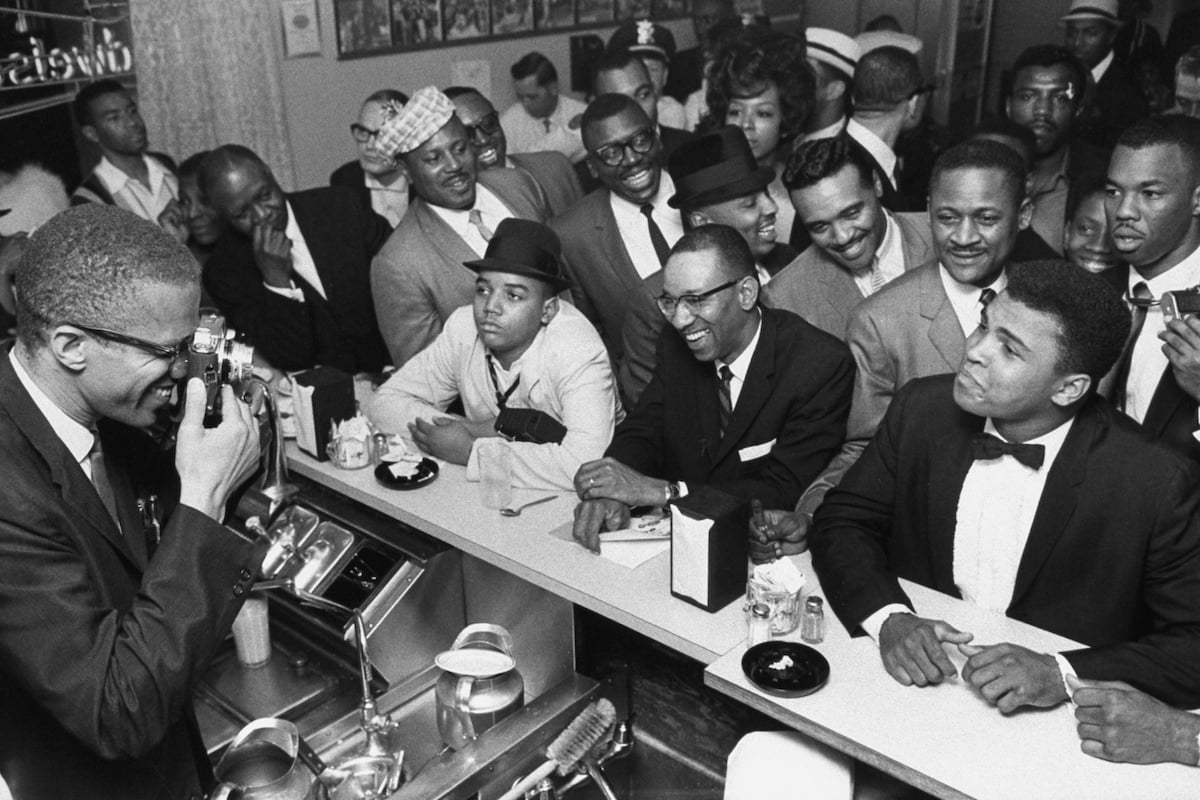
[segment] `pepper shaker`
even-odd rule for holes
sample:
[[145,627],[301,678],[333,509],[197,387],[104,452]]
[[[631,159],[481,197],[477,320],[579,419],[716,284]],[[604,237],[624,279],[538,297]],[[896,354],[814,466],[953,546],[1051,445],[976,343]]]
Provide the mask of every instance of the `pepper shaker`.
[[805,600],[801,628],[801,638],[805,643],[815,644],[822,643],[824,636],[824,624],[823,599],[817,596],[810,596]]

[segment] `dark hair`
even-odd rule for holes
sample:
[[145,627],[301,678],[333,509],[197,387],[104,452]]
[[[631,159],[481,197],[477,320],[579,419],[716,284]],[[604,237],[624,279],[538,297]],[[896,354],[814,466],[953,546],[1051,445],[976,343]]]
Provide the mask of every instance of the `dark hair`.
[[263,160],[253,151],[243,145],[235,144],[225,144],[214,149],[201,161],[197,174],[197,182],[201,193],[206,199],[210,196],[212,187],[233,167],[251,164],[257,165],[269,175],[273,175]]
[[94,120],[91,113],[90,104],[96,99],[105,95],[118,93],[129,94],[129,90],[122,84],[115,79],[107,78],[96,81],[85,86],[75,95],[72,104],[73,112],[78,126],[94,125]]
[[193,154],[180,163],[177,170],[177,174],[179,179],[194,177],[198,178],[200,166],[204,158],[208,156],[211,151],[204,150]]
[[364,101],[364,105],[369,102],[385,103],[390,101],[403,105],[409,103],[409,96],[402,92],[397,90],[385,88],[372,93]]
[[783,184],[789,191],[809,187],[835,175],[848,165],[857,170],[861,184],[869,188],[874,187],[874,176],[872,167],[857,148],[843,135],[804,142],[797,145],[789,157],[783,175]]
[[990,140],[969,140],[949,148],[939,155],[934,163],[930,179],[929,190],[932,194],[933,187],[944,173],[962,169],[973,169],[994,170],[1000,172],[1012,199],[1013,206],[1018,208],[1025,195],[1026,166],[1021,157],[1009,146]]
[[1168,115],[1139,120],[1128,127],[1119,135],[1115,146],[1133,149],[1142,149],[1155,146],[1172,145],[1178,148],[1187,162],[1188,169],[1194,174],[1200,166],[1200,120],[1182,115]]
[[967,139],[979,141],[979,137],[1000,136],[1016,139],[1025,145],[1029,160],[1026,164],[1027,169],[1032,167],[1032,160],[1036,153],[1036,137],[1030,129],[1006,117],[988,115],[975,128]]
[[1072,220],[1080,204],[1089,196],[1095,193],[1104,193],[1106,189],[1106,177],[1103,173],[1091,171],[1077,176],[1071,180],[1068,190],[1065,218],[1068,223]]
[[863,29],[864,32],[887,31],[902,33],[903,29],[899,21],[895,16],[888,14],[882,14],[872,19],[866,23]]
[[511,77],[515,82],[536,75],[538,86],[543,86],[549,83],[558,81],[557,71],[553,63],[546,57],[538,52],[530,52],[514,63],[510,69]]
[[636,63],[640,68],[645,69],[640,57],[626,48],[619,47],[604,50],[595,63],[592,75],[592,87],[594,88],[600,73],[610,71],[623,71],[632,64]]
[[699,226],[685,233],[671,249],[670,256],[681,253],[713,251],[717,256],[718,262],[730,278],[739,279],[756,274],[754,257],[744,237],[734,229],[726,225],[711,223]]
[[1061,65],[1065,66],[1071,71],[1071,81],[1074,86],[1073,102],[1076,107],[1083,101],[1088,79],[1088,69],[1063,46],[1048,44],[1042,44],[1028,47],[1020,53],[1014,63],[1011,71],[1013,78],[1013,89],[1015,89],[1017,75],[1021,70],[1031,67],[1053,67]]
[[1007,270],[1008,281],[1006,292],[1011,299],[1032,310],[1053,316],[1058,324],[1058,370],[1067,373],[1084,373],[1092,378],[1094,388],[1120,356],[1131,327],[1131,315],[1119,292],[1104,279],[1062,259],[1010,264]]
[[859,59],[854,75],[852,91],[852,100],[855,108],[865,110],[881,110],[895,106],[906,101],[922,88],[922,81],[919,62],[911,52],[897,46],[885,46],[871,50]]
[[781,118],[781,142],[789,142],[801,132],[814,105],[816,88],[815,76],[806,58],[806,46],[803,40],[794,36],[762,29],[747,28],[742,36],[728,41],[718,54],[710,69],[707,96],[709,111],[708,122],[714,127],[724,126],[729,107],[734,99],[758,96],[773,83],[779,91]]
[[197,284],[201,268],[186,248],[157,226],[115,206],[88,203],[68,209],[53,217],[30,238],[16,272],[17,336],[22,345],[33,350],[45,344],[44,334],[55,325],[71,323],[118,329],[143,317],[145,310],[139,306],[138,292],[145,281],[183,286]]
[[581,116],[580,125],[580,130],[585,133],[592,124],[605,120],[629,110],[634,110],[639,114],[645,116],[645,112],[637,102],[624,94],[612,93],[606,93],[598,96],[590,102]]

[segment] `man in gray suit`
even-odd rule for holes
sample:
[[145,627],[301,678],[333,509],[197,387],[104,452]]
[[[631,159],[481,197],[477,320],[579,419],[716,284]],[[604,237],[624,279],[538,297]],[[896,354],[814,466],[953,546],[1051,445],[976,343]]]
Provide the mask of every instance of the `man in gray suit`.
[[371,286],[378,322],[394,364],[398,367],[434,340],[452,311],[473,301],[475,275],[462,264],[482,257],[493,231],[503,219],[514,217],[544,222],[547,215],[542,193],[531,177],[515,170],[478,170],[475,152],[465,126],[456,115],[454,103],[432,85],[417,91],[398,115],[382,123],[378,146],[400,160],[417,198],[371,264]]
[[620,365],[623,355],[621,332],[627,311],[638,304],[649,313],[657,313],[651,293],[642,285],[645,278],[660,271],[670,249],[684,233],[679,212],[667,202],[675,192],[674,183],[662,167],[662,146],[652,122],[636,101],[622,94],[609,93],[598,96],[583,113],[582,130],[588,169],[603,185],[549,224],[561,239],[565,264],[575,305],[596,325],[616,365]]
[[926,262],[933,255],[929,217],[922,213],[890,213],[880,203],[881,187],[860,152],[840,136],[808,141],[797,146],[787,163],[784,179],[799,220],[814,242],[765,286],[764,297],[766,304],[791,311],[829,333],[844,340],[851,312],[866,298],[906,272]]
[[767,532],[751,531],[751,556],[759,561],[804,551],[812,514],[857,458],[875,433],[896,391],[915,378],[957,371],[964,355],[966,336],[979,325],[981,308],[1006,286],[1004,268],[1019,231],[1029,226],[1033,208],[1024,193],[1025,170],[1023,161],[1011,148],[993,141],[969,141],[944,151],[935,162],[930,183],[929,208],[935,258],[908,272],[862,302],[850,317],[846,338],[856,362],[857,373],[845,444],[840,452],[800,498],[794,513],[769,510]]

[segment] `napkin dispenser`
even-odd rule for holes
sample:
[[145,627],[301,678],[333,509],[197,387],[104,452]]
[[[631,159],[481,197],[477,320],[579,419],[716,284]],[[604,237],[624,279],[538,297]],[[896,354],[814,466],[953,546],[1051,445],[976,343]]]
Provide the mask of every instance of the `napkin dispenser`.
[[716,612],[745,593],[747,577],[749,504],[719,490],[704,488],[676,502],[671,508],[672,529],[670,587],[673,596],[711,612]]
[[327,446],[330,440],[331,423],[354,418],[357,413],[354,391],[354,381],[351,375],[332,367],[318,367],[294,375],[294,409],[298,447],[319,461],[328,461]]

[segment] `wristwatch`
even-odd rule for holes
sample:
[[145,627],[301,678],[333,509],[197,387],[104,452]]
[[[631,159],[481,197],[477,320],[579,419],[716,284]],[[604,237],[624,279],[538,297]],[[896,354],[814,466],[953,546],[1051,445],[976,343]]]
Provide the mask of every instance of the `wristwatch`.
[[665,496],[664,505],[670,504],[672,502],[679,500],[682,495],[679,483],[674,481],[669,481],[665,488]]

